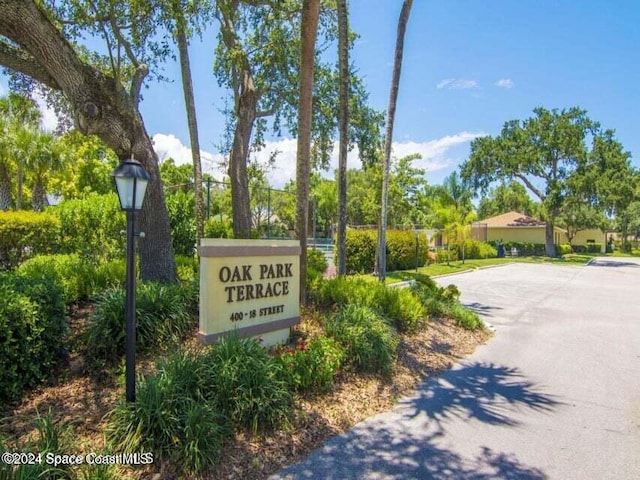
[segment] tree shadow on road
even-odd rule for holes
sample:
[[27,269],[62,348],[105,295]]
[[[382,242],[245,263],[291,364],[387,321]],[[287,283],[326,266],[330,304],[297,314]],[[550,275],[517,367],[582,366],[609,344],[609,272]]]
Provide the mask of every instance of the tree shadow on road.
[[403,412],[413,416],[423,413],[430,419],[440,422],[450,417],[457,416],[467,418],[473,418],[482,422],[497,425],[515,426],[519,423],[509,415],[514,410],[525,408],[543,412],[552,410],[561,403],[551,396],[541,392],[533,382],[525,379],[518,369],[504,366],[498,366],[491,363],[472,363],[448,371],[438,377],[428,380],[418,391],[416,395],[402,402]]
[[551,396],[542,393],[534,383],[525,379],[517,369],[485,363],[473,363],[448,371],[440,377],[430,379],[421,386],[417,394],[402,401],[394,411],[373,418],[357,426],[345,435],[333,439],[302,463],[288,468],[273,478],[302,479],[311,478],[334,479],[378,478],[391,479],[449,479],[472,480],[507,479],[539,480],[548,477],[538,468],[524,464],[513,454],[496,452],[485,446],[479,445],[480,451],[474,458],[463,456],[446,445],[452,439],[443,437],[446,430],[445,420],[456,416],[498,426],[512,427],[519,424],[510,414],[522,410],[544,413],[554,410],[560,403]]
[[482,304],[478,302],[473,302],[469,303],[463,303],[463,306],[485,317],[493,317],[492,312],[498,310],[503,310],[503,308],[501,307]]

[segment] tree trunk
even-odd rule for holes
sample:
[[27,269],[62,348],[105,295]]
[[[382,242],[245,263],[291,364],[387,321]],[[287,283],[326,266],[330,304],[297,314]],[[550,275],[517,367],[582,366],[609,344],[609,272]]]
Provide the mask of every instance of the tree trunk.
[[554,232],[554,220],[555,219],[551,218],[547,220],[545,230],[545,244],[546,242],[545,251],[546,255],[550,257],[555,257]]
[[338,180],[338,248],[337,254],[338,260],[337,271],[338,275],[346,275],[346,237],[347,215],[347,154],[348,150],[349,98],[349,66],[348,53],[349,49],[348,30],[348,19],[347,0],[338,0],[338,23],[339,33],[338,42],[340,87],[339,96],[339,157]]
[[11,184],[11,180],[9,174],[5,165],[0,165],[0,211],[6,211],[11,209],[12,205]]
[[171,282],[176,280],[176,272],[170,233],[169,220],[160,179],[157,157],[138,110],[139,88],[148,70],[144,64],[138,66],[130,94],[113,78],[82,61],[72,46],[37,5],[28,0],[0,1],[0,33],[22,48],[0,50],[0,64],[30,76],[52,88],[63,92],[73,111],[77,128],[84,134],[95,134],[111,148],[121,160],[133,156],[143,164],[153,178],[149,183],[139,223],[140,230],[145,232],[146,238],[139,238],[141,279]]
[[23,189],[24,179],[24,171],[22,161],[18,160],[17,163],[17,178],[16,201],[16,210],[21,210],[22,208],[23,193],[24,187]]
[[[199,247],[201,238],[204,236],[204,203],[203,193],[201,160],[195,103],[194,97],[187,38],[185,32],[184,18],[181,17],[177,19],[177,44],[178,42],[185,106],[187,115],[194,174],[195,213],[196,219],[196,243]],[[176,11],[176,15],[182,15],[182,11]]]
[[389,182],[391,149],[393,137],[393,130],[403,55],[404,37],[408,20],[412,5],[413,0],[404,0],[398,22],[395,53],[389,102],[387,114],[387,121],[385,137],[383,168],[382,196],[381,201],[381,211],[378,240],[378,276],[380,281],[384,282],[386,275],[386,238]]
[[247,163],[252,131],[256,116],[258,98],[248,66],[243,71],[243,79],[236,109],[236,124],[229,164],[229,174],[231,185],[233,228],[235,238],[250,238],[251,227],[250,195],[248,182]]
[[31,206],[33,211],[42,211],[47,204],[46,199],[46,194],[45,189],[41,181],[37,180],[34,184],[32,191]]
[[306,304],[307,239],[309,193],[312,110],[312,97],[314,74],[314,56],[320,5],[320,0],[304,0],[302,10],[301,33],[301,44],[298,119],[297,157],[296,180],[297,195],[296,216],[296,229],[301,248],[300,269],[300,301],[302,305]]

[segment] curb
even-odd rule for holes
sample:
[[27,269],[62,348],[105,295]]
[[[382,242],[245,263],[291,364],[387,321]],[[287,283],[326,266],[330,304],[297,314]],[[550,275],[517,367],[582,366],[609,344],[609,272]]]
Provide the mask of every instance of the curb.
[[443,274],[433,276],[429,277],[435,279],[440,278],[457,275],[463,274],[480,270],[503,267],[517,262],[510,262],[507,263],[477,267],[462,271]]

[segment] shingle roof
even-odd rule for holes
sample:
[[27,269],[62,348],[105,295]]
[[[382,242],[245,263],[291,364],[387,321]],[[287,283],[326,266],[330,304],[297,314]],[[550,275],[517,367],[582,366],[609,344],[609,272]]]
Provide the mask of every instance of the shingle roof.
[[512,211],[497,216],[488,218],[474,223],[486,225],[486,226],[491,228],[502,227],[537,227],[546,226],[545,222],[518,212]]

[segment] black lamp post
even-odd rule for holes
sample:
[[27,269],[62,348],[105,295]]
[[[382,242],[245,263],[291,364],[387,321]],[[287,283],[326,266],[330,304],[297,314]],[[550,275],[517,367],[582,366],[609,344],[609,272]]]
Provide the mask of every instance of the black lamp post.
[[132,159],[122,161],[112,174],[122,210],[127,212],[127,229],[126,274],[126,300],[125,309],[126,331],[126,401],[135,402],[135,353],[136,333],[135,310],[135,245],[134,241],[135,231],[135,215],[137,211],[141,210],[148,182],[151,178],[150,174],[146,171],[141,163]]

